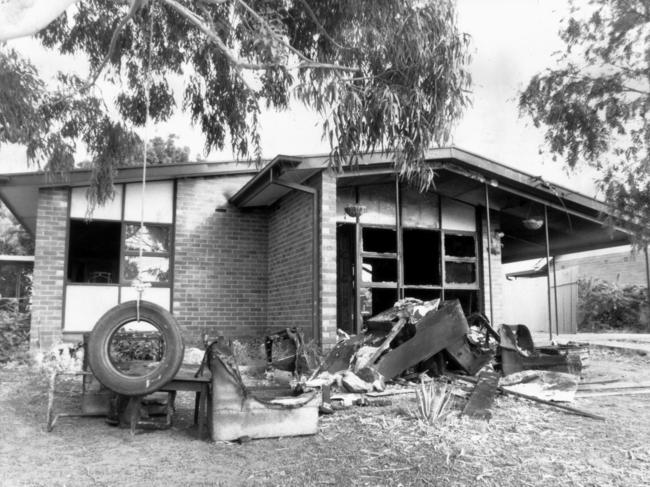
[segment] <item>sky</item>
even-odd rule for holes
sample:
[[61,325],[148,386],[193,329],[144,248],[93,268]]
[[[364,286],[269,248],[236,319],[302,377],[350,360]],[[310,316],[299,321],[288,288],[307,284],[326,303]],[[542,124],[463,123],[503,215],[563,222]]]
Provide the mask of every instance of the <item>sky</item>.
[[[459,147],[592,196],[596,193],[593,182],[594,172],[583,170],[578,174],[566,174],[560,161],[552,161],[550,155],[540,154],[539,150],[543,143],[543,132],[533,127],[529,120],[519,117],[517,105],[518,94],[533,75],[554,65],[553,53],[563,48],[558,35],[561,20],[568,12],[568,2],[564,0],[458,0],[459,28],[472,36],[471,51],[473,60],[470,69],[473,80],[473,103],[453,131],[452,143]],[[320,120],[301,105],[295,104],[290,111],[264,113],[261,120],[263,156],[271,158],[278,154],[293,155],[325,153],[329,150],[328,143],[321,139]],[[10,41],[10,45],[32,61],[45,79],[51,78],[59,70],[73,70],[85,77],[87,73],[85,63],[71,57],[63,57],[45,50],[31,38]],[[188,116],[179,112],[166,122],[151,128],[150,136],[166,136],[171,133],[178,134],[180,145],[190,147],[191,158],[203,152],[203,137],[199,129],[192,127]],[[15,172],[26,169],[24,148],[4,145],[0,150],[0,172]],[[220,153],[210,153],[207,160],[232,160],[232,154],[227,150]],[[104,88],[104,96],[112,99],[114,91]]]

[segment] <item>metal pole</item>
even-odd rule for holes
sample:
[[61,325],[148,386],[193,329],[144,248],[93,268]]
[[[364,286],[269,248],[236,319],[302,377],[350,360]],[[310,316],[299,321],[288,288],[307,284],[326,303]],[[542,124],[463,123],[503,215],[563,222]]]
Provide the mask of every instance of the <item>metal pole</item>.
[[556,334],[560,335],[559,334],[559,319],[558,308],[557,287],[556,264],[556,256],[553,256],[553,270],[554,292],[555,310],[556,330]]
[[[648,247],[647,245],[643,248],[643,252],[645,255],[645,276],[646,286],[647,286],[646,290],[648,294],[648,306],[650,309],[650,262],[648,262]],[[650,330],[650,315],[648,318],[648,323],[646,323],[646,330]]]
[[544,225],[545,231],[546,253],[547,275],[547,287],[548,309],[549,340],[552,340],[553,336],[552,331],[552,316],[551,293],[550,270],[550,245],[549,241],[548,218],[548,214],[547,207],[548,206],[544,205]]
[[396,219],[396,232],[397,254],[397,299],[400,300],[404,298],[403,283],[403,244],[401,228],[401,199],[399,179],[399,175],[395,174],[395,189]]
[[493,297],[492,274],[491,256],[492,252],[492,245],[491,241],[492,239],[491,224],[489,200],[489,190],[487,182],[485,185],[485,205],[486,209],[487,231],[487,239],[488,261],[488,284],[489,290],[490,312],[490,322],[493,326],[494,319],[493,306]]

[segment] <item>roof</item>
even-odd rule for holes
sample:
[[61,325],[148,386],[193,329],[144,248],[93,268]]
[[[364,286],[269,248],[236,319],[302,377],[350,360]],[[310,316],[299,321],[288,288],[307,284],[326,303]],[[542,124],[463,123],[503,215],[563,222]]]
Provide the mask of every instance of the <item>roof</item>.
[[[478,207],[486,205],[486,192],[489,193],[489,207],[498,224],[492,229],[504,234],[503,262],[541,257],[546,254],[545,229],[530,230],[523,227],[522,221],[532,216],[541,217],[545,208],[547,212],[551,254],[554,255],[619,245],[627,243],[629,231],[618,226],[607,231],[602,224],[608,213],[608,208],[604,202],[495,161],[456,147],[431,149],[425,158],[437,173],[434,190],[443,195]],[[303,156],[278,156],[261,172],[253,178],[230,199],[231,203],[245,207],[270,206],[290,190],[278,186],[278,182],[287,179],[305,179],[315,172],[327,168],[329,157],[323,154]],[[360,157],[357,167],[338,173],[338,185],[372,184],[395,179],[396,172],[393,166],[391,153],[374,153]]]
[[[445,196],[479,207],[484,206],[488,192],[490,209],[498,225],[492,228],[504,234],[502,260],[508,262],[545,256],[545,229],[533,230],[523,228],[521,221],[531,216],[540,217],[543,211],[547,211],[551,255],[615,246],[628,243],[628,230],[615,227],[606,232],[602,223],[609,210],[603,202],[484,157],[456,147],[436,148],[427,152],[426,159],[436,171],[435,191]],[[232,204],[242,207],[269,207],[295,187],[328,167],[329,158],[327,154],[299,156],[278,155],[262,169],[236,162],[214,163],[188,163],[148,167],[147,180],[158,180],[241,174],[248,174],[253,177],[229,200]],[[0,175],[0,198],[31,233],[35,231],[38,189],[45,187],[71,187],[89,185],[91,170],[74,170],[63,176],[55,176],[44,172]],[[372,153],[359,158],[358,165],[337,174],[340,186],[394,179],[396,174],[392,164],[392,153]],[[137,182],[141,180],[141,168],[127,167],[117,170],[115,182]]]
[[[0,198],[24,227],[33,235],[35,234],[38,193],[39,188],[54,187],[68,187],[89,186],[93,172],[89,169],[75,169],[66,173],[58,174],[48,173],[43,171],[8,174],[0,175]],[[151,181],[211,176],[221,176],[243,174],[254,175],[260,171],[256,166],[243,163],[233,162],[195,162],[189,163],[162,165],[148,165],[147,170],[147,180]],[[115,183],[141,182],[142,178],[142,168],[137,166],[119,168],[115,176]]]

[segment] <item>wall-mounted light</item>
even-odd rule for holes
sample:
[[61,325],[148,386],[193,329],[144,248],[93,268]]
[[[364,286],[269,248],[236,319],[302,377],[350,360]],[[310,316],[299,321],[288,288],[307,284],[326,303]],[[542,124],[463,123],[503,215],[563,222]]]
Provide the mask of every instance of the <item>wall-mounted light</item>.
[[351,217],[356,218],[358,219],[367,209],[365,206],[357,204],[352,204],[345,206],[344,210],[347,215]]

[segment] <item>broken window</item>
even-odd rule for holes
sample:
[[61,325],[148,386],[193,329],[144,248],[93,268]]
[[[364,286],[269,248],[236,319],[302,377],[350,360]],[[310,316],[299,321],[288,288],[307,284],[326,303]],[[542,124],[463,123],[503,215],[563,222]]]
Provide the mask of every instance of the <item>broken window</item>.
[[444,250],[445,284],[474,285],[477,281],[477,272],[476,241],[474,235],[445,233],[444,238]]
[[361,314],[364,321],[369,318],[389,308],[391,308],[398,299],[397,290],[396,288],[363,288],[359,294],[361,305]]
[[403,250],[404,286],[415,285],[432,285],[439,286],[441,282],[440,255],[440,232],[433,230],[413,229],[405,228],[403,231]]
[[397,259],[373,258],[364,258],[362,262],[362,278],[363,282],[374,283],[397,283],[398,278],[397,273]]
[[395,254],[397,250],[397,241],[395,228],[387,228],[362,227],[362,233],[363,251],[373,253],[386,253]]
[[407,298],[414,298],[419,299],[423,301],[430,301],[441,297],[441,291],[438,289],[432,289],[406,288],[403,295]]
[[445,234],[445,255],[455,257],[476,257],[476,250],[475,239],[473,235],[465,235]]
[[78,283],[118,283],[121,240],[121,223],[106,221],[87,222],[83,220],[71,220],[69,234],[68,281]]
[[476,280],[476,266],[474,263],[452,262],[445,262],[445,274],[446,278],[445,280],[447,284],[451,284],[455,283],[460,284],[473,284]]
[[478,290],[445,290],[445,300],[450,300],[457,299],[459,300],[464,313],[464,314],[468,315],[472,313],[480,311],[478,295]]

